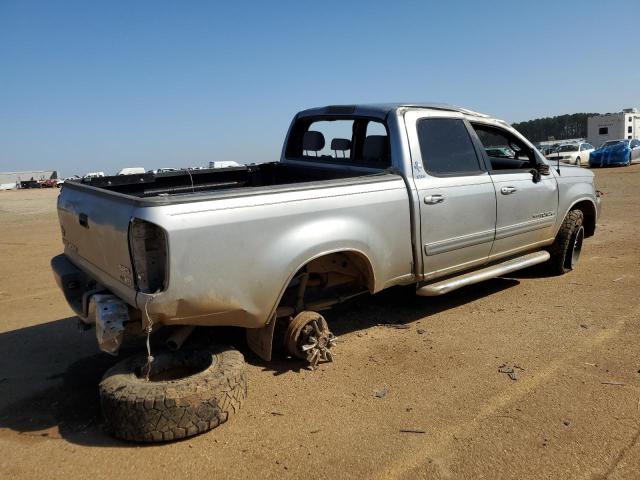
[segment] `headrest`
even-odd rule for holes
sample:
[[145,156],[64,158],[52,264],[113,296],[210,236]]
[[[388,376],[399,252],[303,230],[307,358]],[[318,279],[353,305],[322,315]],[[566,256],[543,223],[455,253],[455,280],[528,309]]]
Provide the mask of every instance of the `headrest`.
[[365,160],[379,161],[383,161],[387,159],[388,149],[388,138],[384,135],[372,135],[365,138],[363,146],[363,156]]
[[351,148],[351,140],[347,139],[339,138],[334,138],[331,142],[331,150],[342,151],[350,150]]
[[304,133],[302,145],[304,150],[312,151],[316,152],[322,150],[325,145],[325,141],[324,137],[322,133],[317,131],[308,131]]

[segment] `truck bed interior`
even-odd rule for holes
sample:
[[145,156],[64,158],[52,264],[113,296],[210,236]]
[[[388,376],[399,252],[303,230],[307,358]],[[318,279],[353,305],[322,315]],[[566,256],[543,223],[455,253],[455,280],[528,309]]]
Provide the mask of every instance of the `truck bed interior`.
[[361,177],[383,173],[392,165],[388,132],[385,124],[379,121],[355,116],[323,115],[299,118],[293,122],[285,148],[287,162],[276,162],[216,169],[197,169],[145,174],[87,178],[81,182],[92,186],[141,198],[211,192],[254,187],[266,187]]
[[327,168],[322,166],[296,165],[289,163],[274,162],[247,166],[216,169],[185,170],[155,174],[151,173],[131,175],[100,177],[82,180],[86,184],[116,192],[143,198],[158,196],[181,195],[197,192],[210,192],[241,188],[273,186],[357,177],[381,173],[381,171],[372,170],[368,171],[337,168]]

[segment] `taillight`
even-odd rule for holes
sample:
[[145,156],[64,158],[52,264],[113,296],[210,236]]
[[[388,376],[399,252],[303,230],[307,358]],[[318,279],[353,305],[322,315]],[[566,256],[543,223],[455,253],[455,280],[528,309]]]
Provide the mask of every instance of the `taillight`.
[[129,241],[136,286],[139,291],[146,293],[156,293],[166,289],[167,259],[167,238],[164,230],[156,225],[140,219],[133,219],[130,224],[129,231]]

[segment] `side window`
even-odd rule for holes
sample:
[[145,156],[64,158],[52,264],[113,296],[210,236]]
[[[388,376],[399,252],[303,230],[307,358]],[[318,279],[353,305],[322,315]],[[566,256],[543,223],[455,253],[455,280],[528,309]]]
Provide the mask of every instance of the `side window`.
[[584,144],[583,145],[583,150],[590,150],[594,149],[593,145],[586,143]]
[[471,123],[488,156],[491,163],[492,170],[518,170],[535,168],[537,161],[534,151],[515,136],[509,132],[500,128],[482,124]]
[[417,124],[417,132],[424,168],[430,173],[437,175],[456,175],[481,173],[482,169],[466,126],[462,119],[436,118],[420,119]]
[[630,143],[631,148],[635,148],[640,146],[640,140],[636,140],[638,139],[634,140]]

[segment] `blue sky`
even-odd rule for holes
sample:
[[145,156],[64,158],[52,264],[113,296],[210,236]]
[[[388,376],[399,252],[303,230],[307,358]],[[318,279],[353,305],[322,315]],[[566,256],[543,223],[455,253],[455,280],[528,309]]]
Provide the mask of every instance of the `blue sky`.
[[27,169],[58,169],[64,176],[98,170],[113,173],[124,166],[165,167],[205,165],[211,160],[276,161],[292,114],[301,109],[326,104],[391,101],[436,101],[461,105],[513,121],[580,111],[607,112],[640,105],[640,55],[637,50],[640,1],[458,1],[374,2],[318,1],[270,2],[56,1],[0,0],[0,172]]

